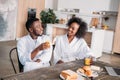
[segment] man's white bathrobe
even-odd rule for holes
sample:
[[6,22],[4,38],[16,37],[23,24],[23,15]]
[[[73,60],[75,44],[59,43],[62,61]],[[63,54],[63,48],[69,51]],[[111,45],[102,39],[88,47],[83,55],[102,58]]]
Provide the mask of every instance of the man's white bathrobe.
[[[42,43],[48,41],[50,41],[49,37],[44,35],[40,36],[35,40],[32,39],[30,35],[26,35],[28,36],[25,36],[20,39],[19,40],[17,44],[18,55],[21,63],[22,63],[23,66],[24,64],[24,72],[36,69],[38,68],[50,66],[49,62],[51,58],[52,52],[52,46],[48,49],[40,51],[35,57],[32,61],[31,58],[31,52],[38,46]],[[33,62],[37,59],[39,59],[42,61],[38,63],[39,62]]]
[[90,49],[84,39],[82,38],[78,39],[80,38],[74,37],[74,38],[71,42],[70,44],[68,41],[67,34],[57,37],[56,38],[55,42],[54,57],[54,64],[55,64],[60,60],[64,61],[65,62],[73,61],[79,59],[84,59],[84,58],[89,56],[93,56],[93,55],[90,50]]

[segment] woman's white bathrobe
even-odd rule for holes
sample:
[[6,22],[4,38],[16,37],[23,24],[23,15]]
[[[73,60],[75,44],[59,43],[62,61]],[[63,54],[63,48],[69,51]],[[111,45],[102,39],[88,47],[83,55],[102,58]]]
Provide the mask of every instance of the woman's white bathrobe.
[[56,38],[55,42],[54,57],[54,64],[55,64],[60,60],[64,61],[65,62],[73,61],[78,59],[82,59],[89,56],[93,56],[93,55],[90,50],[90,49],[87,44],[83,38],[77,39],[79,38],[75,37],[74,38],[71,42],[70,44],[68,41],[67,34],[57,37]]

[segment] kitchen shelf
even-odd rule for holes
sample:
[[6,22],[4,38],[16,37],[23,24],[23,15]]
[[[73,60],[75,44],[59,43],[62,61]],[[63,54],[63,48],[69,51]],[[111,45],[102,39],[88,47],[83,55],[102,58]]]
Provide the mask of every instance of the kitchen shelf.
[[99,17],[97,18],[101,17],[102,17],[102,16],[98,14],[94,14],[82,13],[70,12],[65,12],[57,11],[53,11],[57,14],[62,14],[71,15],[76,14],[74,15],[80,16],[93,17]]
[[73,14],[81,16],[94,17],[100,17],[113,16],[117,16],[118,14],[118,12],[114,11],[102,11],[98,12],[102,14],[95,14],[85,13],[81,13],[71,12],[59,11],[54,11],[55,13],[60,14],[72,15]]

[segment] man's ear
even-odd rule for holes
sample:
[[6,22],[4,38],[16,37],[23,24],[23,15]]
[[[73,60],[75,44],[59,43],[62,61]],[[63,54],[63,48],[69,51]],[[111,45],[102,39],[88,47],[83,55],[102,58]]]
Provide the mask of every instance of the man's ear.
[[33,29],[31,28],[29,28],[29,32],[33,32]]

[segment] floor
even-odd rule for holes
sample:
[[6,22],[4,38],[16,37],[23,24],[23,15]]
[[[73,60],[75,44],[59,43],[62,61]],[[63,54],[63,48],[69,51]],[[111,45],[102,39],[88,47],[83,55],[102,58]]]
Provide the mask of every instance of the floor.
[[[3,42],[0,42],[0,78],[8,75],[14,74],[14,73],[9,57],[9,51],[16,46],[16,41],[7,41]],[[113,54],[103,53],[102,57],[98,60],[101,61],[112,64],[118,66],[120,66],[120,54]],[[15,63],[17,63],[16,55],[15,54],[14,55],[15,51],[12,56],[14,61],[15,61]],[[18,67],[18,65],[16,64],[16,68],[17,66]],[[18,68],[17,69],[18,72]]]

